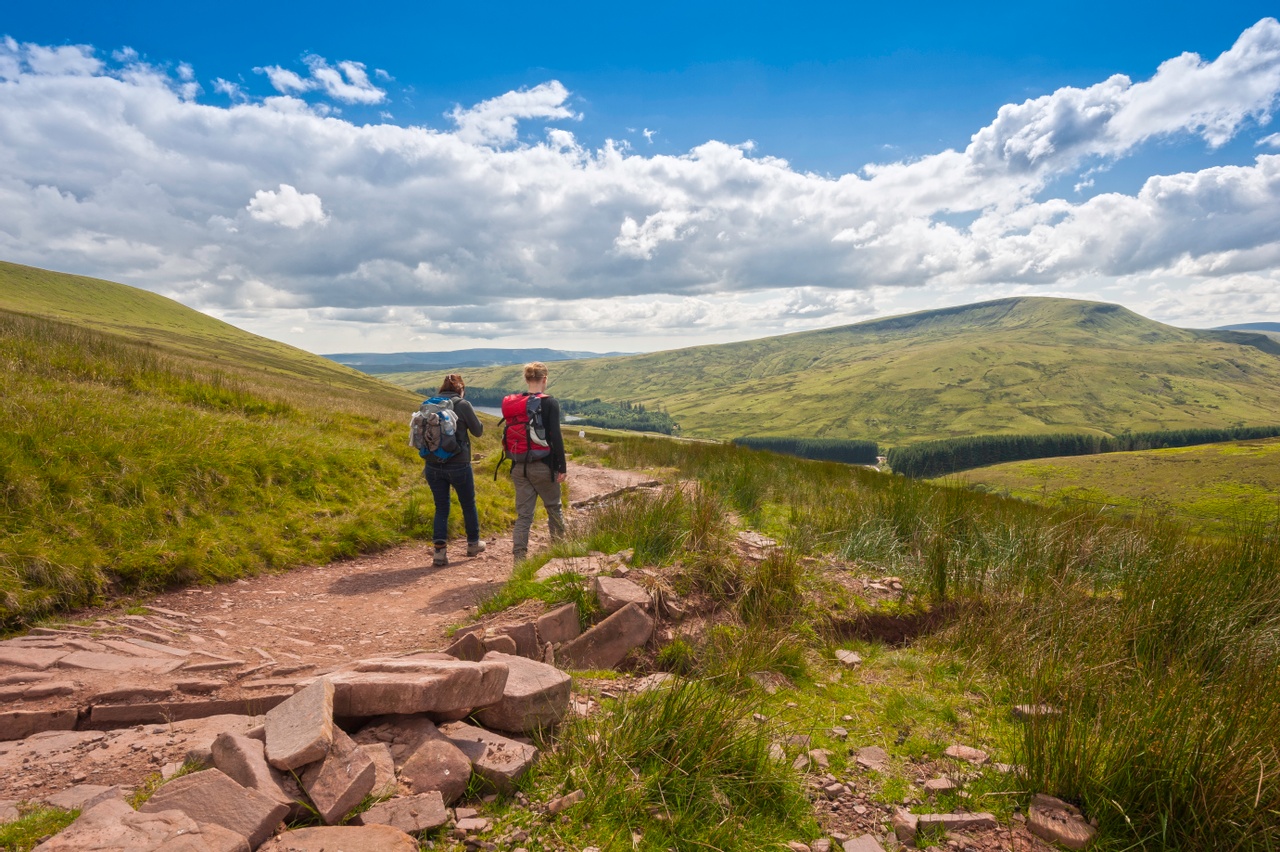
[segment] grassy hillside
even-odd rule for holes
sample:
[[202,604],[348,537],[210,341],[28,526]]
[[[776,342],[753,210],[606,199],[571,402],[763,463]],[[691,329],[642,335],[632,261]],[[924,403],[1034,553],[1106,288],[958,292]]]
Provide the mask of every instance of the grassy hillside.
[[1113,506],[1129,511],[1176,515],[1200,521],[1274,520],[1280,516],[1280,438],[1189,447],[1007,463],[969,471],[956,478],[960,481],[978,484],[988,490],[1038,502],[1089,507]]
[[[119,284],[0,263],[0,390],[6,427],[0,434],[0,628],[11,627],[50,611],[174,583],[202,582],[346,555],[429,533],[430,496],[420,479],[420,463],[407,444],[407,419],[417,400],[412,394],[308,353],[252,335],[160,297]],[[480,479],[481,517],[489,529],[509,523],[509,485]],[[490,453],[495,440],[487,436],[476,449]]]
[[[1107,433],[1275,422],[1280,408],[1280,344],[1265,335],[1226,330],[1193,332],[1157,323],[1115,305],[1047,298],[1015,298],[873,321],[814,332],[644,355],[552,365],[552,393],[572,399],[629,400],[666,408],[680,423],[684,434],[725,438],[747,435],[795,435],[863,438],[891,444],[963,435],[1083,430]],[[519,387],[518,367],[466,371],[469,383],[478,387]],[[404,387],[418,387],[437,375],[401,374],[384,377]]]

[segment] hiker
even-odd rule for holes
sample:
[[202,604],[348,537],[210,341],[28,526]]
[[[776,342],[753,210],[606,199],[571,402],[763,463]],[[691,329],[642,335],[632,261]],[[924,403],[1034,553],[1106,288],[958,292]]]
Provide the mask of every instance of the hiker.
[[450,400],[457,419],[455,438],[459,449],[447,458],[441,459],[431,454],[426,455],[424,476],[432,494],[435,507],[433,566],[443,566],[448,564],[446,549],[450,508],[450,487],[456,492],[463,516],[467,539],[467,556],[474,557],[486,550],[486,543],[480,539],[479,520],[476,506],[470,435],[482,436],[483,426],[470,403],[464,399],[465,383],[461,374],[446,375],[438,395]]
[[[545,394],[548,381],[548,369],[542,362],[533,362],[525,365],[523,373],[528,390],[522,394],[514,394],[504,399],[503,414],[508,424],[503,447],[513,460],[511,475],[515,490],[517,517],[513,532],[513,556],[516,563],[527,557],[529,537],[538,498],[542,499],[546,511],[552,542],[564,537],[565,528],[561,512],[560,483],[565,481],[567,474],[565,450],[560,427],[560,409],[557,400]],[[542,435],[524,414],[522,430],[520,424],[523,412],[530,409],[540,413]],[[526,409],[531,397],[535,398],[534,405]]]

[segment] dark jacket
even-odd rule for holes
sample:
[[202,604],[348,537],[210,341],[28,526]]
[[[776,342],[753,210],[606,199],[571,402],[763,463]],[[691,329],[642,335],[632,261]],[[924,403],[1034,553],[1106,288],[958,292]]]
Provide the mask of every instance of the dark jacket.
[[453,393],[441,394],[453,401],[453,409],[458,419],[458,427],[455,437],[459,446],[459,452],[448,459],[441,461],[429,456],[426,460],[428,464],[442,465],[471,464],[472,454],[470,435],[480,437],[483,433],[483,424],[478,418],[470,402]]
[[544,461],[557,473],[567,473],[567,468],[565,448],[561,431],[559,403],[553,397],[545,396],[542,401],[543,421],[551,454]]

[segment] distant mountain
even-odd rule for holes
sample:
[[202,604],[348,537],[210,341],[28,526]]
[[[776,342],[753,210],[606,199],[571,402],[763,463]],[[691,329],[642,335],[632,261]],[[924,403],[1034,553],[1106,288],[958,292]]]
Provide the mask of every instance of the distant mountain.
[[1225,330],[1259,331],[1263,332],[1280,333],[1280,322],[1255,322],[1251,323],[1243,323],[1226,325],[1217,327],[1218,329]]
[[383,353],[340,353],[322,356],[339,363],[372,374],[419,372],[524,364],[533,361],[564,361],[616,356],[628,353],[601,353],[568,351],[540,348],[518,349],[477,348],[451,351]]
[[[679,423],[684,435],[726,438],[751,435],[868,438],[892,445],[926,439],[985,434],[1084,431],[1106,434],[1203,426],[1258,425],[1280,423],[1280,342],[1264,333],[1235,330],[1186,330],[1158,323],[1117,305],[1053,298],[1011,298],[763,339],[641,355],[565,363],[554,368],[554,393],[565,398],[637,402],[667,410]],[[516,369],[493,368],[466,375],[473,387],[516,388],[520,383]],[[421,385],[420,376],[387,375],[383,378],[409,388]]]

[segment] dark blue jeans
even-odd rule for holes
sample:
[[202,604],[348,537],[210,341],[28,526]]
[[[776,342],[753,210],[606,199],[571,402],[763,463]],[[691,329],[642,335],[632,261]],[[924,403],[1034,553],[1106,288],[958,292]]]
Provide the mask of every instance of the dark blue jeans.
[[435,506],[434,525],[434,543],[438,546],[443,546],[447,540],[450,505],[450,487],[456,492],[463,516],[468,542],[473,543],[480,541],[479,523],[475,500],[475,488],[472,468],[469,462],[440,464],[426,462],[424,476],[432,493]]

